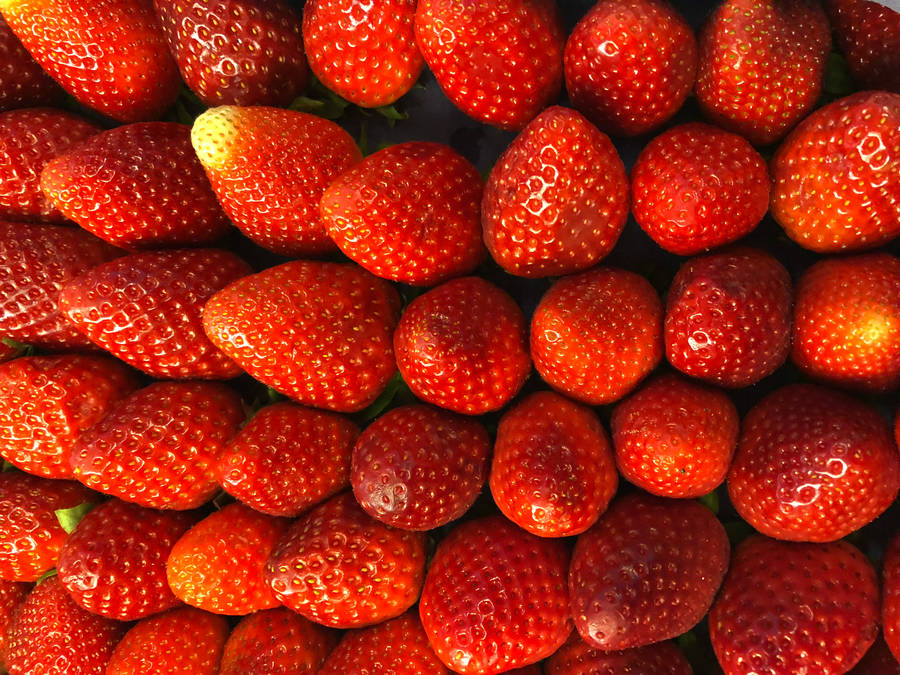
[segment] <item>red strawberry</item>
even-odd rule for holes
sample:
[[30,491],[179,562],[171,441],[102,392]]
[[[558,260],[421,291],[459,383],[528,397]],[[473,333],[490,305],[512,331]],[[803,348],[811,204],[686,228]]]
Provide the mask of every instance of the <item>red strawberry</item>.
[[218,489],[214,473],[215,464],[226,443],[234,434],[243,418],[240,401],[236,393],[222,384],[205,382],[157,382],[137,391],[114,406],[100,422],[81,434],[71,452],[71,465],[78,480],[94,489],[149,508],[183,510],[196,508],[210,499]]
[[287,607],[315,622],[335,628],[361,627],[399,616],[417,600],[423,582],[425,561],[424,535],[395,529],[371,518],[358,506],[351,493],[345,492],[317,506],[293,524],[272,552],[266,566],[267,579],[277,598]]
[[738,449],[728,476],[728,489],[731,500],[740,515],[763,534],[781,539],[800,541],[833,541],[853,532],[877,517],[891,505],[900,488],[900,458],[888,425],[875,409],[840,392],[816,385],[796,384],[782,387],[760,401],[745,417]]
[[778,149],[771,163],[773,183],[771,213],[789,237],[804,247],[820,253],[831,253],[873,248],[900,236],[900,98],[900,94],[881,92],[860,92],[824,106],[802,121]]
[[738,388],[753,384],[772,373],[784,363],[790,350],[792,292],[790,275],[774,257],[760,250],[748,248],[737,248],[692,259],[682,265],[674,279],[668,293],[665,322],[665,346],[667,359],[676,368],[689,375],[723,387]]
[[891,539],[884,554],[882,575],[883,592],[881,617],[884,631],[884,638],[894,656],[900,661],[900,535],[895,534]]
[[41,175],[41,190],[62,213],[102,239],[120,247],[134,249],[181,245],[195,245],[213,241],[227,232],[228,223],[190,144],[190,130],[184,125],[165,122],[150,122],[122,126],[94,136],[47,163]]
[[334,180],[323,195],[320,206],[321,218],[331,238],[346,255],[372,273],[384,278],[415,285],[431,286],[453,277],[471,273],[484,257],[480,216],[482,179],[474,166],[448,146],[436,143],[408,142],[388,147],[367,157]]
[[707,612],[728,568],[730,546],[724,527],[706,507],[692,500],[672,500],[636,493],[618,499],[596,525],[577,539],[569,574],[569,589],[572,612],[576,628],[584,640],[601,650],[610,651],[642,646],[678,636],[695,626]]
[[559,650],[546,661],[544,671],[546,675],[693,675],[693,670],[684,655],[672,641],[665,641],[642,647],[620,651],[607,652],[592,647],[582,640],[576,631]]
[[416,0],[378,0],[367,4],[349,0],[309,0],[303,8],[303,39],[311,69],[319,80],[329,89],[355,104],[367,108],[389,105],[408,92],[416,82],[424,66],[424,61],[415,43],[414,26]]
[[409,530],[429,530],[445,525],[463,515],[477,498],[487,477],[491,442],[486,430],[479,421],[423,405],[409,405],[390,410],[368,426],[357,441],[352,453],[351,480],[357,501],[369,515],[391,526]]
[[82,103],[122,123],[159,117],[175,100],[179,84],[178,73],[150,3],[142,0],[1,0],[0,12],[27,49],[47,72]]
[[31,584],[0,579],[0,671],[6,672],[7,666],[5,660],[5,654],[8,630],[13,616],[25,599],[31,589]]
[[308,78],[308,70],[302,42],[300,16],[289,4],[280,0],[153,0],[163,30],[182,77],[193,92],[208,106],[227,104],[287,106],[305,89]]
[[872,646],[852,670],[848,671],[848,675],[900,675],[900,665],[891,652],[882,635],[879,634]]
[[590,409],[570,401],[553,392],[542,391],[532,394],[515,405],[500,419],[490,476],[490,489],[497,506],[508,518],[528,532],[545,537],[561,537],[575,535],[587,530],[606,509],[616,490],[618,482],[611,444],[596,414]]
[[900,94],[900,13],[896,4],[890,5],[883,1],[861,0],[825,0],[824,5],[831,21],[837,44],[845,56],[855,80],[865,89],[889,90]]
[[490,675],[537,662],[556,651],[565,641],[571,630],[565,574],[570,555],[562,541],[543,538],[525,532],[500,515],[464,522],[455,528],[439,545],[428,572],[419,608],[422,623],[430,643],[443,663],[458,673]]
[[564,57],[566,86],[572,103],[603,131],[616,135],[634,136],[648,132],[660,126],[678,111],[693,87],[697,65],[698,49],[693,30],[679,12],[666,0],[599,0],[574,28],[566,44]]
[[25,48],[6,22],[0,16],[0,82],[0,111],[46,105],[56,105],[62,101],[64,93],[57,83],[42,69]]
[[576,111],[553,105],[530,122],[494,165],[485,188],[482,210],[485,243],[494,259],[508,273],[526,277],[537,277],[567,274],[591,267],[611,251],[624,227],[628,212],[628,182],[623,163],[611,141]]
[[132,366],[158,378],[190,378],[223,379],[240,375],[240,367],[212,345],[203,329],[201,311],[207,300],[226,285],[253,272],[246,263],[230,252],[213,249],[140,252],[93,268],[66,284],[59,296],[59,308],[66,317],[94,343]]
[[558,96],[563,80],[562,57],[566,35],[554,0],[474,0],[461,4],[454,0],[418,0],[415,19],[415,31],[417,43],[428,65],[446,96],[465,113],[476,120],[505,129],[520,129]]
[[362,156],[351,136],[335,123],[309,114],[275,108],[223,106],[206,111],[198,117],[192,129],[192,144],[208,175],[217,196],[229,217],[246,236],[261,246],[286,256],[318,255],[329,252],[335,248],[319,215],[319,203],[326,188],[336,177],[361,160]]
[[827,56],[830,48],[829,23],[817,0],[724,0],[709,18],[699,34],[699,60],[695,93],[702,110],[712,122],[747,138],[755,145],[767,145],[778,140],[813,108],[821,92]]
[[734,455],[739,433],[739,416],[734,404],[725,393],[683,377],[668,374],[656,377],[628,398],[617,405],[612,414],[611,425],[618,469],[627,480],[642,489],[660,496],[678,498],[692,498],[708,494],[723,482]]
[[770,186],[765,160],[744,138],[709,125],[700,123],[687,123],[669,130],[653,139],[640,154],[632,170],[633,210],[638,224],[654,241],[667,251],[681,255],[692,255],[736,241],[753,230],[764,217],[768,209]]
[[391,339],[399,317],[400,299],[393,286],[355,266],[322,262],[292,261],[238,280],[212,297],[203,310],[204,328],[213,343],[252,376],[302,404],[343,412],[359,411],[373,402],[389,382],[396,369]]
[[662,306],[656,291],[642,276],[620,269],[599,267],[557,281],[541,299],[531,321],[531,353],[536,368],[541,377],[556,390],[579,401],[593,405],[612,403],[630,392],[658,363],[662,356]]
[[352,421],[337,414],[309,409],[291,403],[283,402],[262,408],[237,434],[219,457],[216,472],[222,487],[229,493],[255,510],[272,515],[293,517],[342,490],[349,484],[351,452],[360,430]]
[[735,552],[728,575],[709,615],[710,638],[720,664],[727,673],[756,673],[763,675],[806,672],[818,675],[838,675],[852,668],[874,641],[878,630],[878,586],[875,571],[859,550],[844,541],[827,544],[802,544],[776,541],[756,535],[742,543]]
[[447,282],[418,297],[407,306],[394,335],[394,348],[400,373],[412,392],[422,400],[456,412],[468,414],[480,414],[501,408],[514,397],[530,374],[531,362],[528,354],[525,318],[515,301],[502,290],[479,277],[466,277]]

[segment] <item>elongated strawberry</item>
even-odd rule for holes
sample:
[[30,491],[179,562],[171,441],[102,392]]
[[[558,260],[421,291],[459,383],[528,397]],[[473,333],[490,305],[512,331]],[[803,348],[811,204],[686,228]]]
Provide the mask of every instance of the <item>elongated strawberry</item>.
[[684,655],[672,641],[665,641],[642,647],[618,651],[604,651],[586,644],[576,631],[563,646],[545,662],[544,671],[545,675],[643,675],[693,675],[693,670]]
[[31,589],[31,585],[23,582],[11,581],[0,578],[0,670],[7,670],[5,655],[8,632],[12,617],[24,601]]
[[59,104],[63,100],[64,93],[57,83],[44,71],[22,44],[5,21],[0,16],[0,82],[0,112],[13,109]]
[[884,553],[882,576],[883,593],[881,611],[881,617],[884,633],[884,638],[895,658],[900,657],[900,536],[894,533]]
[[882,1],[864,0],[825,0],[824,5],[830,19],[837,45],[843,53],[854,78],[862,88],[884,90],[900,93],[900,13],[897,6]]

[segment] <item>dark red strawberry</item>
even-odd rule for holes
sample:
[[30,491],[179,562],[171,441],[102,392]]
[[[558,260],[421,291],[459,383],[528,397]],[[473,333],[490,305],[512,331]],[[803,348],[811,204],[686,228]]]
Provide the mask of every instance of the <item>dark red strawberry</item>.
[[900,94],[900,12],[898,6],[884,1],[862,0],[825,0],[824,5],[829,16],[837,44],[844,55],[854,78],[862,88],[894,91]]
[[0,72],[0,111],[46,105],[56,105],[62,102],[64,93],[57,83],[46,73],[28,52],[6,22],[0,16]]
[[480,217],[482,179],[474,166],[448,146],[436,143],[408,142],[388,147],[367,157],[334,180],[323,195],[320,206],[321,217],[329,235],[343,253],[369,271],[381,277],[413,285],[431,286],[453,277],[471,273],[485,256]]
[[354,265],[304,261],[292,261],[238,280],[212,297],[203,310],[204,328],[213,343],[252,376],[302,404],[343,412],[359,411],[375,401],[397,370],[391,340],[399,317],[400,297],[391,285]]
[[770,189],[768,172],[765,161],[746,139],[707,124],[687,123],[669,130],[653,139],[641,152],[632,170],[633,212],[638,224],[658,244],[667,251],[681,255],[692,255],[736,241],[753,230],[768,211]]
[[423,405],[409,405],[390,410],[367,427],[354,446],[352,454],[351,481],[356,499],[369,515],[391,526],[409,530],[429,530],[445,525],[463,515],[477,498],[487,477],[492,440],[479,421]]
[[544,669],[545,675],[693,675],[693,670],[684,655],[672,641],[665,641],[642,647],[619,651],[602,651],[587,644],[576,632],[569,639],[560,649],[545,662]]
[[566,87],[573,105],[605,132],[616,135],[634,136],[648,132],[660,126],[678,111],[693,87],[697,65],[698,49],[693,30],[679,12],[666,0],[599,0],[574,28],[566,43],[564,59]]
[[576,272],[594,265],[612,250],[624,227],[628,211],[628,181],[622,161],[611,141],[576,111],[553,105],[530,122],[494,165],[485,188],[482,210],[484,240],[494,260],[510,274],[527,277],[553,276]]
[[608,404],[622,398],[656,367],[662,356],[662,305],[656,292],[646,279],[634,273],[614,268],[600,267],[557,281],[542,298],[532,318],[530,339],[531,353],[537,371],[546,382],[559,392],[590,405]]
[[900,535],[894,533],[884,553],[882,577],[883,594],[881,612],[881,616],[884,633],[884,638],[895,658],[900,659]]
[[468,414],[480,414],[501,408],[514,397],[530,374],[531,362],[528,354],[525,317],[513,298],[497,287],[479,277],[466,277],[447,282],[418,297],[407,306],[394,335],[394,348],[400,373],[412,392],[422,400],[456,412]]
[[875,641],[863,657],[852,670],[848,671],[848,675],[900,675],[900,664],[891,652],[882,635],[880,633]]
[[558,96],[563,81],[562,62],[565,34],[556,4],[553,0],[472,0],[461,6],[456,0],[419,0],[416,11],[415,32],[418,46],[444,93],[461,110],[478,121],[505,129],[520,129]]
[[7,668],[5,655],[8,631],[13,616],[27,596],[31,589],[31,585],[26,583],[0,579],[0,670],[5,672]]
[[276,596],[285,606],[315,622],[335,628],[353,628],[375,624],[402,614],[417,600],[424,576],[425,556],[425,535],[392,528],[368,516],[358,505],[350,492],[345,492],[317,506],[293,524],[272,552],[266,566],[267,579]]

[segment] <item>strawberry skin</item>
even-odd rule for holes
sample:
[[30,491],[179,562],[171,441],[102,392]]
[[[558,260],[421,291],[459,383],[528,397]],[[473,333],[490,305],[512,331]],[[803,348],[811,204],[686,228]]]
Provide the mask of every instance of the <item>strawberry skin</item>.
[[900,15],[895,4],[892,8],[885,3],[868,0],[824,0],[824,5],[831,22],[837,44],[847,60],[848,65],[855,79],[863,89],[877,89],[900,93]]
[[31,589],[31,585],[26,583],[0,579],[0,670],[6,671],[5,653],[9,626],[13,616],[25,599]]
[[900,660],[900,535],[895,534],[891,539],[884,553],[882,576],[883,595],[882,600],[881,616],[884,634],[884,638],[894,657]]
[[28,52],[6,22],[0,16],[0,72],[0,112],[14,109],[48,105],[56,105],[62,102],[64,93],[57,83],[46,73]]
[[638,648],[611,652],[603,651],[589,645],[575,631],[563,646],[544,663],[544,675],[693,675],[693,670],[684,655],[672,641],[665,641]]

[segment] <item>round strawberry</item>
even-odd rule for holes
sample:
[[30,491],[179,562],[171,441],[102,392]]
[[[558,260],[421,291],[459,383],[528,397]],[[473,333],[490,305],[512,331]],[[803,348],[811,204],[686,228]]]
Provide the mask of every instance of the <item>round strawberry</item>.
[[545,662],[544,673],[550,675],[693,675],[693,670],[684,655],[672,641],[665,641],[642,647],[619,651],[603,651],[591,646],[582,640],[578,633],[574,632],[563,646]]
[[0,111],[47,105],[56,105],[62,102],[64,93],[57,83],[45,72],[26,49],[3,18],[0,17],[0,68]]
[[885,640],[895,658],[900,659],[900,535],[895,534],[891,539],[884,553],[882,576],[883,594],[881,616]]
[[883,0],[825,0],[824,5],[830,19],[837,45],[846,58],[850,70],[861,88],[884,90],[900,93],[900,10],[895,2],[892,6]]
[[10,581],[0,578],[0,671],[6,672],[7,668],[5,657],[6,646],[10,622],[20,606],[24,601],[31,589],[31,585],[24,582]]

